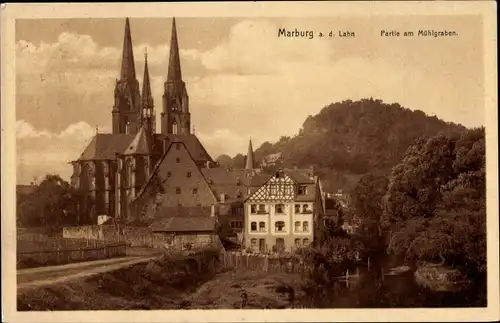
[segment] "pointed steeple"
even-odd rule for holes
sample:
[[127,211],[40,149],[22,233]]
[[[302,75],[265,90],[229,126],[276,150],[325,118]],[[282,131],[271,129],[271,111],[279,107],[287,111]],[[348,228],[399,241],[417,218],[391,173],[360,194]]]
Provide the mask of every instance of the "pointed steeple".
[[133,51],[132,41],[130,27],[129,19],[127,16],[125,24],[124,40],[123,44],[122,61],[120,79],[134,80],[136,79],[135,66]]
[[145,52],[145,62],[143,82],[142,95],[142,108],[141,123],[143,127],[145,127],[148,136],[152,136],[155,132],[155,116],[154,105],[151,88],[150,81],[148,65],[147,56],[147,49]]
[[254,168],[254,161],[253,150],[252,145],[251,138],[250,138],[247,155],[245,169],[249,170],[253,170]]
[[180,60],[177,33],[176,26],[175,17],[173,19],[171,36],[170,49],[169,64],[168,69],[167,82],[171,82],[183,80],[182,79]]
[[149,73],[147,55],[147,50],[145,53],[145,64],[144,71],[143,84],[142,93],[143,109],[147,106],[152,106],[152,93],[151,89]]

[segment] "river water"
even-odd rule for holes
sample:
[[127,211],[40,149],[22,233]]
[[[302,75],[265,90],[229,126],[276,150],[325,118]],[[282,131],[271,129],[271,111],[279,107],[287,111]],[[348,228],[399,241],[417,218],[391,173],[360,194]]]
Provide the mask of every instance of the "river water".
[[[390,268],[378,268],[370,269],[364,268],[351,269],[351,278],[348,282],[344,280],[337,281],[332,285],[322,287],[314,293],[305,307],[324,308],[386,308],[425,307],[429,308],[436,307],[482,307],[486,306],[485,284],[473,283],[467,288],[459,292],[435,292],[420,286],[414,280],[414,269],[397,275],[388,275]],[[354,275],[358,273],[358,278]]]

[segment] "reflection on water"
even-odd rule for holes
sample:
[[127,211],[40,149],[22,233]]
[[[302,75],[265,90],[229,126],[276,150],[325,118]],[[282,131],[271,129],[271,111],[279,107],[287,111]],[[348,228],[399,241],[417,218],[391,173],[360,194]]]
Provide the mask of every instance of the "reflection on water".
[[[322,308],[376,308],[399,307],[477,307],[486,306],[486,291],[485,284],[476,282],[466,289],[459,292],[434,292],[418,285],[413,278],[414,270],[394,275],[388,275],[390,270],[382,268],[373,268],[369,270],[365,268],[359,268],[353,270],[349,280],[338,280],[331,284],[323,286],[310,295],[308,304],[302,304],[307,307]],[[354,275],[357,269],[359,276]]]

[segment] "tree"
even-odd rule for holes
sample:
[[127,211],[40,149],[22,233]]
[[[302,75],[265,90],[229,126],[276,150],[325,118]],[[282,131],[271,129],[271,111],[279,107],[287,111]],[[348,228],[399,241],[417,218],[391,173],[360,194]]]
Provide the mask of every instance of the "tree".
[[233,166],[233,162],[230,156],[225,154],[223,154],[218,157],[217,156],[216,162],[218,162],[221,167],[231,167]]
[[394,168],[389,184],[384,207],[385,224],[390,231],[389,251],[409,258],[427,261],[436,261],[460,268],[469,273],[484,273],[486,266],[486,222],[485,149],[484,128],[466,130],[459,136],[448,136],[440,135],[429,138],[422,138],[409,148],[402,162]]
[[236,168],[244,168],[245,166],[246,156],[241,154],[237,154],[233,159],[233,167]]
[[385,251],[385,245],[383,228],[382,224],[383,208],[383,199],[386,193],[388,182],[387,177],[382,175],[365,174],[360,180],[355,188],[353,198],[354,210],[356,217],[360,220],[360,224],[355,233],[356,238],[362,245],[365,253],[379,255]]
[[35,190],[17,201],[17,225],[24,227],[30,227],[43,226],[55,228],[65,225],[76,225],[82,223],[86,224],[93,220],[90,217],[90,209],[93,205],[93,200],[86,193],[73,189],[68,182],[65,181],[58,175],[51,174],[46,176],[42,182],[35,188]]

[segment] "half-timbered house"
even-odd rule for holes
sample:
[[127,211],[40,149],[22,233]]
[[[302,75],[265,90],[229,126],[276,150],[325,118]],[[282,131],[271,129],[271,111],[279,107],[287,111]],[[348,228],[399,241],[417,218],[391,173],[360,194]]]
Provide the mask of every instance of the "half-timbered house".
[[301,246],[308,245],[321,235],[324,224],[324,206],[319,178],[314,173],[314,169],[282,169],[269,176],[267,181],[245,199],[245,219],[244,240],[245,248],[253,251],[268,252],[292,251]]

